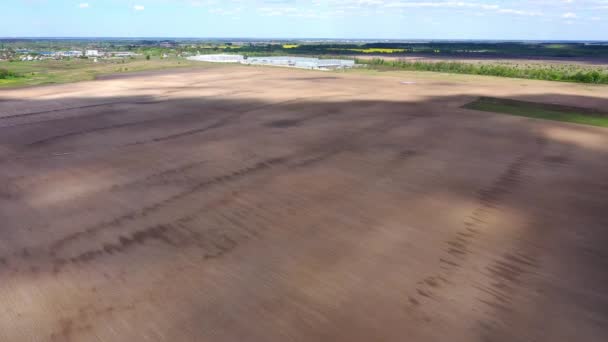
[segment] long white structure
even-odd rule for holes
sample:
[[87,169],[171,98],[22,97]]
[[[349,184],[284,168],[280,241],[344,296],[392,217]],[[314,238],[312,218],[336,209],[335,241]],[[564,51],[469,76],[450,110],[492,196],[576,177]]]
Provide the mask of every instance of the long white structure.
[[352,60],[323,59],[304,57],[282,56],[275,57],[274,55],[270,57],[251,57],[245,60],[244,64],[266,65],[290,67],[310,69],[325,69],[348,68],[354,67],[355,62]]
[[351,68],[355,66],[355,62],[353,60],[331,59],[324,59],[304,57],[284,56],[252,57],[246,58],[240,55],[219,54],[221,55],[201,55],[188,57],[189,60],[209,62],[226,63],[238,63],[252,65],[263,65],[309,69],[315,69],[324,70],[346,68]]
[[241,63],[244,61],[244,57],[241,55],[219,54],[214,55],[201,55],[193,56],[186,58],[189,60],[206,62],[227,63]]

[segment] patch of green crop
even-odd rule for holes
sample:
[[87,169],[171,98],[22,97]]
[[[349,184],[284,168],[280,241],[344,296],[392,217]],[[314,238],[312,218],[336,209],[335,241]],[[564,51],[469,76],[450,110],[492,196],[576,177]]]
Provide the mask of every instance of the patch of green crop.
[[536,103],[504,99],[483,97],[464,106],[464,108],[475,110],[535,118],[573,123],[603,127],[608,127],[608,113],[603,113],[596,111],[583,108],[570,107],[557,105]]
[[466,74],[528,79],[571,82],[597,84],[608,84],[608,69],[600,67],[585,67],[576,65],[534,64],[479,64],[456,62],[429,62],[417,61],[413,62],[404,60],[387,60],[376,58],[369,60],[355,60],[359,64],[365,64],[372,68],[395,69],[417,71],[427,71]]
[[[103,60],[96,63],[91,60],[83,59],[61,60],[29,61],[1,62],[0,69],[6,70],[6,77],[0,77],[0,88],[5,88],[38,85],[76,82],[81,81],[94,80],[97,76],[110,74],[187,67],[202,67],[200,63],[178,58],[169,58],[165,59],[155,58],[146,61],[143,57],[136,59],[129,59]],[[206,65],[203,67],[210,67]]]
[[8,79],[12,79],[21,77],[22,76],[15,72],[4,68],[0,68],[0,79],[4,80]]

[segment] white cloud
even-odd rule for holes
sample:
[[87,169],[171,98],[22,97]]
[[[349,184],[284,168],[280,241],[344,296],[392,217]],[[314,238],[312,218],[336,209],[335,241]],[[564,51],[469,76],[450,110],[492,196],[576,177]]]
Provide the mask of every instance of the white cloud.
[[[466,14],[480,16],[498,15],[508,17],[527,17],[563,19],[574,20],[591,15],[590,10],[595,9],[608,9],[608,0],[312,0],[308,1],[298,0],[155,0],[166,2],[176,1],[194,7],[204,8],[211,13],[228,16],[233,16],[247,12],[252,12],[264,16],[314,18],[347,18],[353,16],[361,16],[399,15],[411,14],[420,15],[433,15],[437,14],[442,15],[448,11],[453,11],[459,14]],[[575,9],[578,14],[572,13]]]
[[142,5],[134,5],[133,8],[134,10],[138,11],[142,11],[146,8]]
[[82,9],[88,8],[90,7],[89,3],[81,3],[77,6]]
[[[299,2],[291,0],[261,0],[260,3],[266,6],[259,6],[255,9],[263,15],[272,16],[311,17],[329,17],[355,15],[364,16],[395,12],[403,14],[407,11],[418,9],[435,10],[465,10],[478,15],[494,12],[498,14],[520,16],[546,16],[545,12],[540,9],[537,2],[544,4],[547,0],[535,0],[531,5],[517,0],[505,2],[520,8],[505,7],[498,1],[481,1],[429,0],[422,1],[390,0],[311,0],[312,8],[300,8]],[[573,0],[558,0],[562,1],[575,1]]]
[[216,5],[220,2],[217,0],[189,0],[190,5],[194,7],[199,7]]
[[539,12],[527,11],[523,10],[507,9],[498,9],[497,11],[500,13],[517,15],[524,16],[542,16],[543,14]]

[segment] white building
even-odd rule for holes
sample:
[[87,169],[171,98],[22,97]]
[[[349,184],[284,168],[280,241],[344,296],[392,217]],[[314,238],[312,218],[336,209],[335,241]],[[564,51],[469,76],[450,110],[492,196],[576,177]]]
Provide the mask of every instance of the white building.
[[140,55],[138,54],[133,52],[125,51],[120,51],[116,52],[109,52],[105,54],[111,56],[116,57],[134,57]]
[[98,50],[86,50],[85,56],[86,55],[88,57],[98,57],[100,55]]
[[309,69],[318,69],[323,70],[345,68],[353,68],[355,64],[354,60],[331,59],[322,59],[305,57],[283,56],[271,56],[269,57],[250,57],[245,62],[246,64],[279,66]]
[[70,51],[58,52],[57,54],[58,56],[67,57],[79,57],[83,56],[83,52],[81,51],[73,50],[75,51]]
[[188,57],[189,60],[206,62],[229,63],[237,63],[253,65],[264,65],[310,69],[325,70],[334,69],[351,68],[355,66],[355,60],[335,59],[322,59],[305,57],[285,56],[254,57],[250,57],[246,59],[241,55],[219,54],[217,55],[200,55]]
[[206,62],[229,63],[243,63],[245,58],[241,55],[219,54],[213,55],[199,55],[186,58],[189,60]]

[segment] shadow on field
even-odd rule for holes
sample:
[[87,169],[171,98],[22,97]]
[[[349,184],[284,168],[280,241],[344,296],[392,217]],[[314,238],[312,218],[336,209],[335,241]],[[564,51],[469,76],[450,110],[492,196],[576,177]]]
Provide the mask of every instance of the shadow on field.
[[[167,99],[160,97],[69,98],[34,101],[3,99],[0,106],[0,278],[12,282],[0,291],[0,298],[38,286],[47,307],[70,307],[57,316],[60,322],[70,321],[69,329],[34,325],[36,315],[20,317],[36,334],[56,336],[57,340],[109,334],[103,326],[111,324],[127,336],[135,333],[118,324],[142,307],[154,311],[149,320],[171,336],[204,337],[211,329],[223,340],[281,340],[281,328],[306,340],[384,340],[409,334],[422,340],[471,328],[481,340],[494,341],[569,336],[571,326],[589,340],[607,336],[608,304],[607,244],[608,142],[606,129],[461,109],[476,96],[437,96],[418,102],[386,101],[350,101],[299,99],[272,102],[215,97]],[[608,108],[607,99],[548,94],[511,99]],[[0,326],[7,336],[20,336],[6,319]],[[130,323],[144,331],[150,327],[138,321]],[[418,329],[427,323],[436,329]]]

